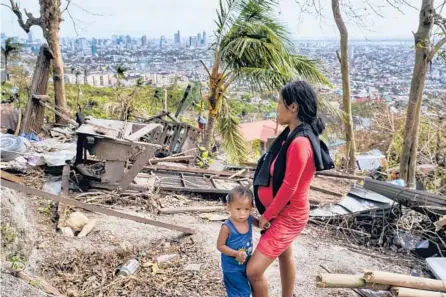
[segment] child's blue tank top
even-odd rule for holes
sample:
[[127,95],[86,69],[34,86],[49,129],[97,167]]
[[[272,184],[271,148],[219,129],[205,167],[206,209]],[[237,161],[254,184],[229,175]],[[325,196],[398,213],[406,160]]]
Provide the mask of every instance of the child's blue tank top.
[[249,216],[248,221],[249,229],[247,233],[241,233],[237,230],[232,221],[228,219],[224,223],[229,229],[230,233],[228,238],[226,241],[226,246],[235,250],[244,249],[247,254],[247,258],[245,262],[241,264],[233,257],[228,256],[222,253],[221,256],[222,268],[223,272],[235,271],[246,270],[247,263],[249,258],[252,254],[253,249],[252,238],[252,218]]

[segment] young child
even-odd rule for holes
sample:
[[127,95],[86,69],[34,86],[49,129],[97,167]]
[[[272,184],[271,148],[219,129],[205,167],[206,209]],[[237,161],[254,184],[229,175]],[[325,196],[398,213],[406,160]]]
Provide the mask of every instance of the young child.
[[221,228],[217,242],[217,249],[222,253],[221,258],[221,262],[224,278],[224,282],[228,297],[249,297],[251,293],[250,285],[246,273],[247,263],[253,251],[252,236],[252,224],[258,226],[258,220],[251,216],[251,211],[253,207],[253,194],[251,190],[242,186],[238,186],[231,190],[227,197],[227,206],[230,213],[229,219],[225,221]]

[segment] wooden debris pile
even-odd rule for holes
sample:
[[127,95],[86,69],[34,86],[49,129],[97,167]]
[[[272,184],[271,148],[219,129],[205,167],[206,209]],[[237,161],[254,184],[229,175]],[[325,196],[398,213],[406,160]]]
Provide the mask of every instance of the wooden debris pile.
[[[60,290],[62,294],[74,296],[94,297],[99,296],[126,296],[130,297],[143,296],[224,296],[224,290],[221,280],[221,274],[217,261],[210,261],[208,255],[205,255],[191,238],[185,238],[177,241],[160,243],[150,247],[143,247],[138,250],[146,250],[146,255],[140,259],[139,269],[133,275],[126,277],[117,276],[116,271],[118,267],[134,257],[139,252],[135,250],[120,250],[111,252],[73,253],[67,253],[61,258],[51,258],[45,259],[41,272],[44,277],[51,280],[51,284]],[[167,261],[159,261],[165,257]],[[171,258],[170,255],[178,255]]]
[[395,252],[412,251],[424,258],[437,255],[446,256],[446,231],[442,224],[441,217],[445,210],[446,198],[437,196],[421,191],[408,190],[391,184],[366,178],[364,187],[354,185],[347,196],[342,199],[339,203],[325,207],[321,207],[310,212],[311,222],[341,234],[349,243],[373,247],[383,247]]
[[403,297],[446,297],[446,285],[445,281],[432,279],[378,271],[367,271],[363,274],[354,275],[340,274],[319,274],[316,278],[316,285],[320,288],[349,288],[353,290],[361,296],[368,296],[366,290],[375,291],[388,291],[392,296]]

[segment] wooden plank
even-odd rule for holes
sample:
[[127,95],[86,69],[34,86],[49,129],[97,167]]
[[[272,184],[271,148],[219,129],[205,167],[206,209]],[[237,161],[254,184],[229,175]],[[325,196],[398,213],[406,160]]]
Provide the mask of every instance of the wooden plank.
[[40,104],[45,107],[53,111],[56,115],[60,117],[69,123],[77,127],[79,125],[76,121],[72,120],[69,116],[57,110],[45,102],[44,101],[40,101]]
[[[227,171],[210,170],[194,168],[182,168],[171,166],[158,165],[156,166],[148,166],[144,167],[145,170],[156,171],[161,171],[182,172],[193,173],[202,174],[220,176],[231,176],[235,173]],[[246,177],[248,177],[251,175],[248,173],[246,173],[240,176]]]
[[162,214],[167,214],[188,213],[195,213],[212,212],[225,211],[227,207],[223,206],[212,206],[208,207],[201,207],[173,208],[165,208],[159,209],[159,213]]
[[194,234],[195,230],[188,228],[167,223],[157,221],[137,216],[124,213],[94,205],[89,204],[85,203],[69,198],[48,193],[43,191],[17,184],[7,181],[3,181],[2,186],[25,193],[30,195],[37,196],[47,199],[50,199],[57,202],[61,202],[71,206],[81,208],[89,211],[129,220],[159,227],[177,231],[183,232],[187,234]]
[[[63,196],[68,197],[69,193],[69,184],[70,166],[66,164],[63,168],[62,175],[62,192]],[[59,230],[63,227],[64,224],[66,219],[67,207],[66,205],[60,202],[59,202],[57,206],[58,220],[56,229]]]
[[158,186],[160,190],[178,192],[196,193],[205,194],[203,193],[212,194],[227,194],[231,191],[230,190],[224,189],[208,188],[204,188],[176,187],[171,186],[167,185],[162,185],[162,184]]
[[125,122],[123,131],[122,136],[124,138],[126,138],[132,131],[133,127],[133,123],[129,122]]
[[332,195],[338,197],[343,197],[344,195],[342,193],[336,192],[322,188],[315,186],[310,186],[310,189],[316,191],[330,195]]
[[22,177],[17,176],[9,173],[2,170],[0,170],[0,175],[1,179],[7,180],[12,182],[20,184],[24,184],[24,178]]
[[163,127],[159,124],[148,124],[141,129],[129,135],[124,137],[126,139],[130,141],[136,141],[147,134],[152,132],[158,129],[159,130],[163,129],[161,128]]
[[142,170],[148,159],[152,156],[154,152],[154,148],[152,147],[145,147],[144,151],[139,155],[132,167],[127,173],[124,177],[119,183],[119,191],[125,191],[129,186],[135,178],[140,171]]
[[241,170],[230,176],[228,179],[233,179],[233,178],[243,174],[247,169],[245,168]]
[[[188,155],[186,156],[169,157],[161,158],[155,158],[149,159],[149,163],[151,164],[155,164],[161,162],[173,162],[188,161],[196,158],[194,157],[196,156]],[[183,168],[182,168],[180,169],[185,169]]]
[[314,174],[317,176],[322,176],[335,177],[340,178],[353,180],[362,181],[364,180],[364,177],[354,175],[346,174],[342,174],[330,171],[321,171]]

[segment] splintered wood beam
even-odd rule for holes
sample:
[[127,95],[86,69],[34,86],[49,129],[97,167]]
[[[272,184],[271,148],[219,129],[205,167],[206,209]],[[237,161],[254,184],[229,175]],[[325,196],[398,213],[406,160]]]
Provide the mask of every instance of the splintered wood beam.
[[24,178],[22,177],[17,176],[9,173],[2,170],[0,170],[0,175],[1,179],[7,180],[12,182],[20,184],[24,184]]
[[53,200],[54,201],[63,203],[67,205],[84,209],[88,211],[93,212],[99,213],[111,216],[125,219],[154,226],[168,229],[182,232],[188,234],[194,234],[195,230],[188,228],[167,223],[157,221],[145,218],[138,216],[128,214],[105,208],[95,205],[85,203],[69,198],[52,194],[36,189],[13,183],[5,180],[2,182],[2,186],[31,195]]
[[155,150],[154,147],[148,146],[146,146],[143,152],[139,155],[129,171],[127,172],[123,178],[119,183],[119,191],[125,191],[133,181],[139,172],[143,169],[145,164],[146,164],[148,159],[152,156]]
[[158,124],[147,124],[147,125],[133,133],[129,135],[124,137],[126,140],[135,141],[136,141],[147,134],[155,130],[160,130],[162,129],[162,125]]

